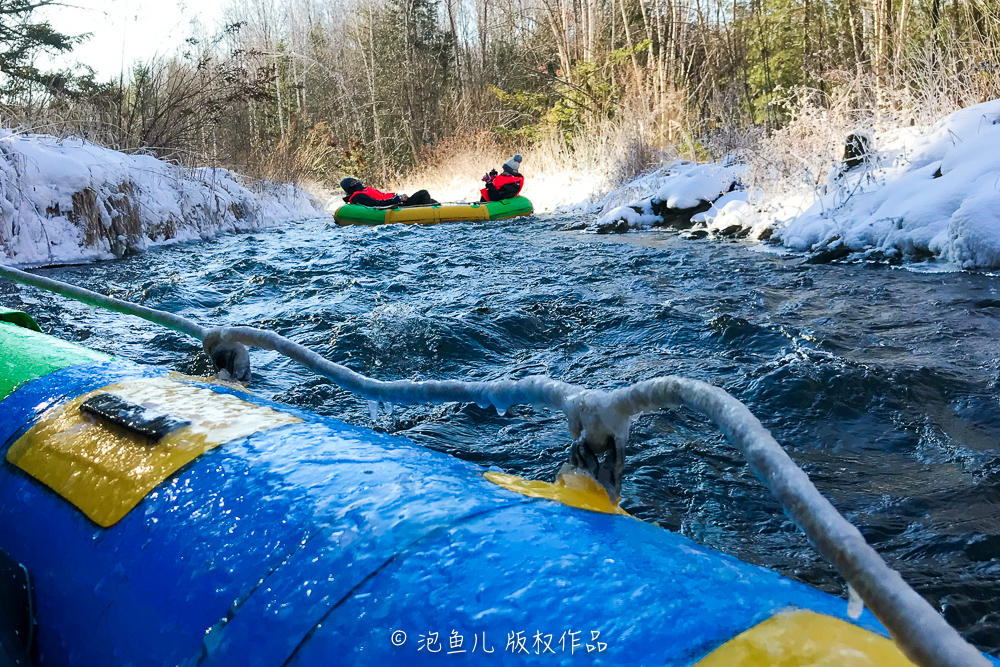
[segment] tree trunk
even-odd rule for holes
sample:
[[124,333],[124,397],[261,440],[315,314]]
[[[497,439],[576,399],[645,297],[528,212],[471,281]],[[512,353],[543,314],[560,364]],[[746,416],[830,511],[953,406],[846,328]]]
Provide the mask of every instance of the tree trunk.
[[655,109],[657,103],[658,90],[658,80],[656,74],[656,59],[654,49],[654,35],[648,18],[644,0],[637,0],[641,11],[646,36],[649,41],[647,61],[647,68],[651,71],[652,77],[651,103]]
[[889,70],[889,63],[892,56],[891,52],[893,41],[893,19],[892,0],[873,0],[873,18],[875,33],[875,61],[874,65],[876,80],[878,102],[880,106],[884,101],[884,89],[888,82]]
[[863,36],[860,23],[862,21],[857,4],[857,0],[847,0],[846,5],[851,42],[855,61],[855,69],[860,73],[866,60],[865,56]]
[[276,49],[273,53],[274,69],[274,76],[277,99],[277,106],[279,121],[279,126],[281,139],[284,140],[284,135],[285,131],[283,117],[282,102],[280,82],[278,65]]
[[558,5],[557,8],[553,8],[551,4],[552,0],[542,0],[542,4],[545,9],[548,16],[551,30],[556,43],[558,54],[563,75],[569,79],[569,75],[570,55],[568,49],[568,43],[565,34],[562,29],[565,27],[564,19],[565,15],[560,1]]
[[625,0],[619,0],[622,18],[628,47],[631,58],[636,85],[641,93],[645,94],[645,85],[644,78],[641,74],[641,70],[635,52],[635,45],[632,39],[629,23],[625,8]]
[[901,60],[904,54],[907,34],[907,26],[910,10],[911,0],[899,0],[900,7],[899,14],[899,21],[896,27],[896,36],[895,55],[897,69],[902,64]]

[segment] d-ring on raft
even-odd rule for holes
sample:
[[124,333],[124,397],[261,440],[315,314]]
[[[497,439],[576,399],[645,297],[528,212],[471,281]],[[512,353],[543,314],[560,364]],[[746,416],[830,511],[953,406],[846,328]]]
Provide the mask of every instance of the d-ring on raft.
[[466,664],[521,664],[526,661],[566,664],[751,666],[764,665],[910,665],[869,611],[851,621],[845,601],[622,514],[593,480],[572,477],[562,486],[502,476],[407,441],[249,395],[234,386],[126,362],[44,335],[26,315],[5,310],[0,323],[0,548],[32,573],[38,632],[32,652],[39,665],[440,665],[444,659]]

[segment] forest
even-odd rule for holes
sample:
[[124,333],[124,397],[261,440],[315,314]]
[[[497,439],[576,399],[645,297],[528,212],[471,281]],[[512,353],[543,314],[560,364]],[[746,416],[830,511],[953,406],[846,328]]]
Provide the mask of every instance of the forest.
[[[634,176],[663,155],[714,160],[728,154],[764,154],[774,137],[821,133],[828,153],[853,129],[888,124],[925,124],[953,110],[1000,96],[1000,4],[992,0],[336,0],[231,0],[222,26],[189,37],[184,49],[171,57],[134,64],[116,80],[101,81],[85,69],[44,73],[31,64],[41,50],[70,50],[78,37],[61,35],[33,17],[47,1],[1,0],[0,69],[4,122],[21,130],[79,136],[122,151],[144,151],[188,165],[228,166],[252,176],[330,186],[348,173],[383,183],[403,182],[411,175],[470,169],[469,160],[519,151],[528,154],[535,169],[602,169],[613,184]],[[817,147],[812,139],[800,149],[807,154]],[[796,152],[795,142],[784,141],[785,151]]]

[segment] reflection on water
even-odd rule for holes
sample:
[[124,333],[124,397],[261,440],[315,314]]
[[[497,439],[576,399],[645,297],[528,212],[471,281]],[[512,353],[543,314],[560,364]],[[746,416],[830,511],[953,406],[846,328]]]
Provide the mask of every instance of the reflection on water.
[[[666,232],[608,238],[552,230],[570,220],[552,218],[422,227],[340,228],[325,220],[306,221],[281,230],[172,247],[119,261],[43,271],[47,275],[210,324],[245,324],[274,329],[340,363],[379,379],[487,379],[542,374],[593,387],[611,388],[660,375],[679,374],[720,385],[748,404],[822,490],[896,569],[975,644],[1000,654],[1000,277],[986,274],[916,272],[871,265],[801,266],[800,260],[752,251],[741,245],[685,240]],[[713,426],[697,414],[681,411],[642,416],[634,425],[624,483],[623,506],[634,515],[837,594],[845,593],[836,572],[823,563]],[[270,352],[255,351],[253,392],[395,434],[474,462],[531,478],[551,480],[567,454],[569,438],[560,416],[518,405],[505,417],[473,405],[399,407],[373,422],[366,403]],[[130,318],[94,310],[25,288],[2,287],[7,305],[22,305],[53,333],[129,359],[191,373],[209,369],[196,341]]]

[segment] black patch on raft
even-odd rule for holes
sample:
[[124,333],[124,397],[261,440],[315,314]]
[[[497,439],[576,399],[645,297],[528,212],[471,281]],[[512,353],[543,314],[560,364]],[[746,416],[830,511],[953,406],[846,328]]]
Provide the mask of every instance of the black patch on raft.
[[0,550],[0,665],[22,667],[34,664],[32,657],[36,657],[34,640],[37,630],[37,624],[34,613],[34,600],[31,582],[27,570],[4,552]]
[[135,433],[157,441],[176,429],[189,425],[190,421],[163,414],[150,415],[143,406],[129,402],[113,394],[105,393],[90,398],[81,405],[80,410],[108,422],[115,424]]
[[609,436],[605,439],[602,452],[595,452],[583,437],[579,438],[573,445],[570,452],[570,464],[574,467],[587,472],[594,479],[603,485],[608,492],[609,497],[616,501],[620,497],[622,478],[623,462],[619,461],[617,444],[613,436]]
[[232,341],[216,341],[211,347],[209,354],[215,366],[218,371],[226,370],[231,379],[239,382],[248,383],[252,377],[248,352],[243,344]]

